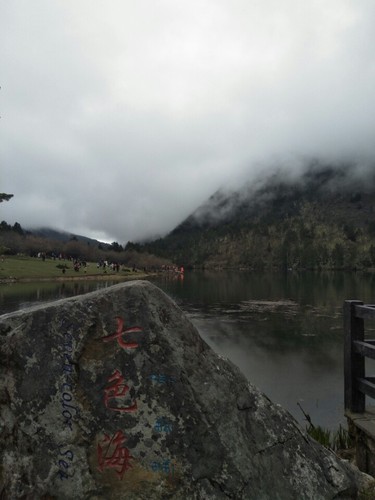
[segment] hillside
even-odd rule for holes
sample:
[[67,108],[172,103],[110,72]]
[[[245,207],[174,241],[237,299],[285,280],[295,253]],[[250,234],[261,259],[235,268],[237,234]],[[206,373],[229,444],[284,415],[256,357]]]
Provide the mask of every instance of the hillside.
[[48,240],[52,240],[64,242],[73,241],[71,240],[84,242],[84,243],[96,246],[100,245],[104,248],[108,248],[110,245],[88,237],[81,235],[77,235],[73,234],[63,231],[44,227],[39,228],[34,228],[28,231],[36,237],[40,237]]
[[168,258],[187,267],[273,269],[361,269],[375,267],[375,169],[365,174],[357,167],[346,165],[338,167],[311,165],[297,178],[281,170],[265,178],[247,184],[237,191],[227,192],[223,190],[217,192],[202,206],[164,238],[144,245],[143,250]]

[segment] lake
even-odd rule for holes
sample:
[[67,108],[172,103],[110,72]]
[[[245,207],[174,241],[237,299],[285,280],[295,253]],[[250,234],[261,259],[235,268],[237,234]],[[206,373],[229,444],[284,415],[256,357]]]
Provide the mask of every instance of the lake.
[[[184,276],[166,274],[151,280],[173,298],[189,317],[207,343],[219,354],[228,358],[237,365],[247,378],[259,388],[273,401],[282,405],[304,426],[306,422],[300,407],[311,417],[313,423],[333,430],[345,423],[343,401],[343,329],[342,306],[345,299],[357,299],[373,303],[375,294],[375,276],[371,274],[335,272],[326,273],[292,272],[287,273],[215,272],[203,271],[199,272],[186,272]],[[89,292],[112,285],[111,281],[88,282],[0,284],[0,310],[2,314],[42,302]]]

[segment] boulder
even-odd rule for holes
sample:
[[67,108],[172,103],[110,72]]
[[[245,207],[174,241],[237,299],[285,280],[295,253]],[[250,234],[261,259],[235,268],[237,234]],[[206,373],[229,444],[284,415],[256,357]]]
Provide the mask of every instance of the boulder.
[[213,499],[310,499],[357,498],[357,472],[311,439],[288,413],[251,385],[233,364],[214,353],[176,304],[155,286],[144,280],[117,285],[95,292],[38,306],[0,317],[1,384],[0,403],[1,413],[0,446],[1,450],[0,495],[2,499]]

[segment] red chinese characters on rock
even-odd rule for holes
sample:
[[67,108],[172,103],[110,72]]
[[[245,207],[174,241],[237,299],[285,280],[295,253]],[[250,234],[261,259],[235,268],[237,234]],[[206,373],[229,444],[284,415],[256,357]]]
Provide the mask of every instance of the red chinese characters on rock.
[[127,438],[126,437],[120,429],[111,437],[105,433],[103,440],[97,446],[99,469],[101,473],[106,469],[114,469],[121,481],[125,472],[132,467],[130,462],[133,458],[131,455],[129,450],[124,445]]
[[136,332],[142,332],[142,328],[135,326],[136,327],[131,327],[124,329],[124,319],[120,316],[116,317],[117,323],[117,329],[115,333],[102,338],[103,342],[108,342],[116,339],[121,348],[126,349],[133,349],[138,347],[138,343],[134,342],[126,342],[122,337],[124,334]]
[[[125,435],[120,429],[111,436],[104,434],[104,438],[100,441],[97,447],[98,465],[99,472],[103,472],[106,469],[114,469],[121,480],[128,469],[132,467],[131,462],[134,458],[131,455],[129,449],[124,446],[126,439]],[[129,399],[129,388],[120,370],[115,369],[112,374],[108,377],[106,386],[104,390],[104,403],[107,409],[117,412],[126,413],[131,413],[137,411],[137,402]],[[115,340],[122,349],[134,349],[140,346],[137,342],[127,342],[124,338],[124,334],[142,332],[141,327],[136,327],[124,328],[124,318],[116,316],[117,326],[116,332],[112,334],[102,338],[103,342],[109,342]]]
[[125,382],[125,380],[120,371],[117,368],[108,379],[109,385],[104,390],[104,400],[105,406],[109,409],[113,411],[122,412],[133,412],[137,410],[137,402],[135,401],[129,405],[125,405],[124,398],[127,394],[129,390],[128,386]]

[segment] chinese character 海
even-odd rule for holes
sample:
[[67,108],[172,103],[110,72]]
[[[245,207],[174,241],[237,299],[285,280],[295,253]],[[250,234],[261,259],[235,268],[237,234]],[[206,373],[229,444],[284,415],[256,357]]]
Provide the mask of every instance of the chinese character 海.
[[132,466],[129,460],[133,459],[129,450],[124,445],[126,437],[120,429],[111,437],[105,434],[103,440],[99,443],[97,448],[99,468],[100,472],[102,472],[106,469],[114,469],[121,481],[125,472]]

